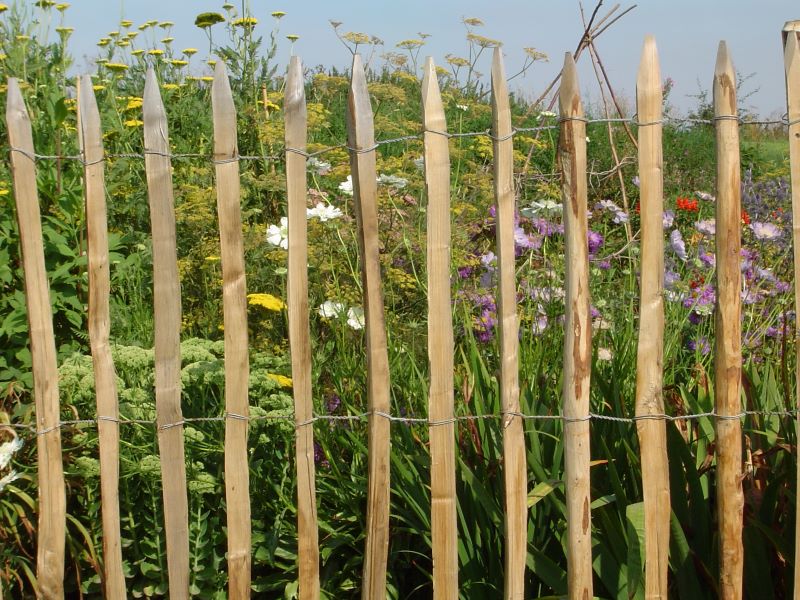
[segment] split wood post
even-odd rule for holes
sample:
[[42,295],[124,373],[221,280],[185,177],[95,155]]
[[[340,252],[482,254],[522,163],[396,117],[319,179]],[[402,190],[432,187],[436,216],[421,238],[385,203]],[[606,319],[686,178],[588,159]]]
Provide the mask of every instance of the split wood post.
[[87,248],[88,260],[89,298],[88,329],[94,372],[98,423],[103,547],[104,593],[107,598],[126,598],[126,588],[122,561],[119,500],[119,467],[120,463],[118,394],[115,371],[109,342],[110,330],[110,274],[104,163],[105,159],[99,112],[90,75],[81,76],[78,98],[79,140],[84,162],[84,178],[88,240]]
[[63,598],[66,509],[66,499],[62,455],[57,361],[48,281],[44,257],[40,210],[36,182],[35,159],[31,125],[17,79],[11,77],[8,81],[6,116],[9,138],[11,163],[20,239],[20,251],[24,273],[36,417],[38,476],[38,513],[37,566],[38,595],[45,600]]
[[154,71],[151,67],[147,73],[143,99],[144,137],[144,151],[153,240],[155,354],[155,391],[159,450],[160,455],[164,505],[164,513],[170,598],[183,600],[189,598],[189,559],[188,506],[181,403],[181,361],[180,350],[181,298],[178,272],[173,189],[169,141],[166,115]]
[[662,120],[662,93],[658,55],[655,39],[648,35],[645,40],[640,63],[636,89],[638,124],[641,234],[640,301],[639,335],[638,339],[635,413],[637,417],[655,417],[636,421],[641,457],[643,494],[645,513],[645,598],[650,599],[667,599],[667,586],[671,508],[666,433],[663,396],[664,303],[663,294],[664,262]]
[[[800,20],[787,22],[782,31],[784,50],[784,60],[786,80],[787,110],[789,125],[788,137],[789,143],[793,225],[794,269],[795,300],[796,314],[800,314]],[[795,558],[794,575],[794,598],[800,598],[800,562]],[[796,359],[795,368],[795,378],[800,376],[800,338],[796,333],[795,340]],[[800,518],[796,518],[795,535],[795,557],[800,557]],[[796,492],[800,498],[800,459],[797,463],[798,472]],[[800,386],[796,387],[796,409],[800,407]],[[797,431],[800,431],[800,412],[797,416]],[[796,507],[798,517],[800,517],[800,502]]]
[[348,97],[347,125],[360,255],[366,335],[367,373],[367,394],[369,418],[368,450],[369,456],[366,539],[364,560],[362,600],[384,600],[386,593],[386,578],[389,538],[390,448],[389,394],[390,388],[387,342],[381,281],[378,229],[376,162],[373,115],[361,56],[357,54],[353,57],[351,81]]
[[516,308],[516,263],[514,234],[515,194],[513,176],[513,134],[507,84],[505,75],[501,48],[495,47],[491,75],[493,123],[492,127],[494,162],[494,189],[496,208],[496,236],[499,288],[497,307],[499,327],[500,357],[500,390],[502,409],[505,498],[505,557],[504,598],[508,600],[524,599],[524,580],[527,551],[527,484],[525,443],[519,398],[519,323]]
[[422,87],[422,104],[424,135],[424,155],[426,194],[428,199],[427,265],[428,277],[428,347],[430,370],[429,402],[431,469],[431,524],[433,575],[433,596],[435,600],[458,600],[458,561],[455,462],[454,381],[454,336],[453,332],[450,281],[451,249],[450,184],[450,162],[446,120],[433,58],[428,58],[425,65]]
[[743,544],[742,537],[743,515],[741,414],[741,272],[740,268],[741,222],[739,137],[736,92],[736,76],[725,41],[719,43],[714,79],[713,94],[716,136],[717,185],[716,204],[716,237],[717,308],[715,322],[715,392],[717,475],[717,509],[718,513],[720,565],[719,594],[722,600],[742,598],[743,566]]
[[299,57],[292,56],[288,69],[284,105],[285,117],[286,175],[288,212],[288,316],[295,409],[297,481],[299,600],[317,600],[320,594],[318,529],[316,500],[312,388],[312,365],[309,318],[307,220],[307,177],[306,173],[307,115],[302,63]]
[[249,367],[246,281],[242,234],[240,181],[236,113],[229,81],[223,61],[217,61],[211,93],[214,135],[214,155],[221,254],[224,333],[225,397],[225,480],[228,549],[229,599],[250,599],[251,571],[251,510],[249,492],[249,467],[247,445],[249,418]]
[[593,597],[590,495],[590,419],[591,329],[588,281],[586,137],[586,123],[579,93],[579,86],[574,60],[568,52],[565,57],[559,94],[559,104],[561,124],[558,155],[562,180],[562,195],[565,233],[566,291],[566,306],[563,363],[563,404],[565,443],[565,485],[567,501],[567,526],[568,532],[567,551],[568,595],[571,600],[582,600]]

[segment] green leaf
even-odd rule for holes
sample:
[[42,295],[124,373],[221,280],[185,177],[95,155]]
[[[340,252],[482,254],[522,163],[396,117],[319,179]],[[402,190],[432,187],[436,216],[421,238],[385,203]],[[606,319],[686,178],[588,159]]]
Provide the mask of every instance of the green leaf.
[[628,598],[644,598],[644,579],[643,579],[645,552],[645,509],[643,501],[638,503],[630,504],[626,507],[627,536],[628,540]]

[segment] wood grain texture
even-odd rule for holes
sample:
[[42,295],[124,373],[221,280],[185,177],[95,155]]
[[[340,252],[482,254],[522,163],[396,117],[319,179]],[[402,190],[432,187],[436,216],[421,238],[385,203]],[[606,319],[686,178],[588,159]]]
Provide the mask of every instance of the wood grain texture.
[[214,135],[214,153],[221,255],[223,306],[225,373],[225,409],[229,416],[225,422],[225,487],[227,515],[229,598],[239,600],[250,597],[251,573],[251,511],[249,491],[249,469],[247,443],[249,421],[238,417],[249,417],[249,364],[246,283],[242,233],[241,200],[236,115],[230,84],[223,61],[217,61],[211,93]]
[[167,119],[155,74],[151,67],[147,73],[143,102],[145,165],[151,216],[153,243],[155,352],[155,381],[156,415],[162,479],[169,588],[169,596],[172,600],[189,598],[189,550],[187,493],[181,404],[180,353],[181,299],[178,271],[173,189]]
[[[640,124],[638,131],[638,152],[640,187],[641,247],[639,334],[638,338],[635,411],[637,416],[664,414],[663,385],[664,308],[663,293],[664,263],[663,198],[662,111],[663,98],[658,54],[655,39],[647,35],[644,43],[637,80],[637,113]],[[642,481],[645,512],[645,595],[647,599],[666,599],[668,592],[670,517],[671,511],[666,432],[666,422],[662,420],[637,420],[637,426],[642,464]]]
[[116,375],[110,348],[110,276],[104,158],[100,117],[90,75],[81,77],[78,97],[79,139],[85,162],[84,177],[86,207],[89,293],[88,331],[93,364],[98,422],[101,499],[101,513],[103,537],[103,587],[106,598],[126,598],[126,586],[123,571],[120,528],[119,491],[119,414]]
[[500,390],[503,419],[503,442],[505,497],[505,551],[504,598],[508,600],[524,598],[525,565],[527,554],[527,468],[522,416],[513,413],[520,413],[519,394],[519,322],[516,307],[516,261],[514,236],[515,194],[513,176],[513,144],[510,106],[501,48],[495,47],[491,73],[492,99],[492,123],[494,162],[494,191],[496,207],[496,240],[499,281],[497,309],[500,350]]
[[65,487],[62,456],[57,361],[48,280],[45,264],[31,124],[17,79],[11,77],[8,81],[6,116],[9,140],[12,173],[26,295],[37,429],[38,493],[37,580],[39,597],[45,599],[63,598],[66,509]]
[[362,59],[357,53],[353,59],[351,80],[348,97],[347,125],[361,265],[361,275],[365,318],[367,363],[367,397],[369,410],[367,525],[362,588],[362,600],[383,600],[386,595],[386,575],[389,539],[390,461],[390,421],[376,413],[390,413],[389,395],[390,387],[388,357],[380,265],[380,246],[378,232],[376,165],[373,116]]
[[716,244],[717,308],[715,318],[714,370],[715,374],[715,413],[721,417],[716,419],[717,495],[720,565],[719,597],[724,600],[738,599],[742,597],[743,569],[743,549],[742,532],[744,503],[742,485],[743,472],[742,459],[741,421],[738,417],[723,418],[741,413],[741,269],[740,265],[741,231],[740,172],[736,90],[736,76],[726,44],[721,41],[718,51],[713,84],[713,95],[716,136]]
[[559,95],[561,123],[558,156],[562,180],[562,195],[565,233],[566,297],[565,331],[563,361],[563,403],[564,425],[565,485],[567,501],[567,549],[568,595],[571,600],[585,600],[593,598],[590,496],[590,430],[589,413],[591,358],[591,329],[588,282],[586,136],[586,126],[575,65],[571,53],[566,53]]
[[[788,131],[790,164],[793,233],[795,312],[800,315],[800,20],[787,22],[782,30],[782,37],[784,48],[784,63],[785,69],[788,119],[791,124]],[[800,556],[800,502],[796,508],[797,512],[795,534],[795,556]],[[795,583],[794,598],[800,598],[800,561],[796,560],[794,567],[794,579]],[[795,342],[796,359],[795,366],[795,378],[800,376],[800,338],[796,335]],[[795,408],[800,407],[800,386],[796,387]],[[798,475],[796,492],[800,495],[800,461],[798,461]],[[796,425],[797,431],[800,431],[800,415],[798,415]]]
[[450,281],[451,246],[450,195],[450,164],[448,138],[444,135],[447,125],[434,62],[429,57],[425,65],[422,86],[422,111],[424,132],[424,155],[426,194],[428,199],[427,220],[428,350],[430,370],[429,401],[429,417],[435,424],[430,426],[431,476],[431,523],[433,574],[433,596],[435,600],[458,600],[458,545],[455,466],[455,424],[451,420],[454,415],[454,341]]
[[[316,499],[313,415],[312,363],[309,318],[307,220],[307,192],[306,157],[296,152],[286,151],[286,174],[288,213],[288,315],[294,399],[295,405],[297,483],[299,600],[317,600],[320,594],[319,557],[319,540]],[[285,147],[305,152],[307,145],[307,115],[302,62],[295,55],[290,62],[287,76],[284,105],[285,117]]]

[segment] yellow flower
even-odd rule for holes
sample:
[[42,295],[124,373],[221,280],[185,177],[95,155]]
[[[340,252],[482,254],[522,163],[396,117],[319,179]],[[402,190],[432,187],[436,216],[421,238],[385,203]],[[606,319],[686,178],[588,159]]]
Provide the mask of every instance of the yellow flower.
[[129,97],[125,110],[134,110],[142,107],[143,103],[143,99],[138,97]]
[[120,47],[127,47],[131,45],[129,40],[122,40],[117,42],[117,46]]
[[212,255],[213,256],[209,256],[205,257],[205,261],[208,262],[216,262],[220,260],[220,258],[221,257]]
[[101,39],[97,44],[98,46],[103,47],[107,46],[110,42],[111,41],[110,38],[101,38]]
[[195,48],[187,48],[181,51],[184,55],[191,56],[199,51]]
[[152,49],[147,51],[147,54],[155,56],[159,56],[163,55],[163,50],[159,49]]
[[271,13],[271,16],[277,19],[279,19],[286,15],[287,14],[283,11],[275,11]]
[[55,1],[53,0],[36,0],[38,1],[34,3],[39,7],[44,9],[49,8],[55,5]]
[[212,59],[209,59],[207,62],[207,64],[213,68],[216,65],[217,61]]
[[286,36],[289,41],[294,42],[298,40],[300,36],[296,34],[290,34]]
[[165,29],[174,26],[174,23],[170,21],[165,21],[158,24],[159,26],[160,27]]
[[174,59],[170,61],[169,62],[174,66],[183,66],[188,65],[188,61],[179,59]]
[[9,194],[9,190],[7,189],[3,189],[1,190],[0,191],[0,196],[5,196]]
[[179,88],[180,87],[178,84],[172,83],[163,83],[161,87],[166,90],[174,90]]
[[136,49],[132,51],[131,50],[131,54],[135,56],[138,56],[144,53],[144,50],[142,49]]
[[283,375],[277,374],[268,373],[267,377],[271,379],[277,383],[282,387],[291,388],[293,385],[292,379]]
[[138,127],[143,125],[143,121],[136,119],[132,119],[130,120],[126,120],[123,124],[127,127]]
[[236,19],[232,21],[232,25],[234,26],[246,28],[254,27],[258,22],[255,17],[241,17],[243,18]]
[[282,310],[286,306],[282,300],[270,294],[260,293],[252,293],[247,296],[249,305],[260,306],[267,309],[267,310],[278,311]]
[[132,40],[133,39],[139,35],[139,32],[137,31],[129,31],[125,36]]
[[60,4],[56,4],[56,9],[61,12],[63,13],[66,9],[70,7],[70,3],[58,3]]
[[7,57],[7,55],[3,53],[0,53],[0,61],[2,61],[6,59]]
[[131,27],[133,25],[133,21],[129,20],[122,20],[120,23],[121,26],[125,28]]
[[111,37],[118,37],[120,34],[120,32],[118,31],[112,31],[107,34]]
[[213,79],[215,79],[211,76],[203,76],[199,78],[200,81],[207,82],[213,82]]
[[8,10],[8,6],[5,4],[0,4],[0,13],[4,12]]
[[161,42],[165,44],[169,44],[174,41],[174,38],[172,37],[166,37],[162,39]]
[[30,36],[26,35],[17,35],[16,38],[17,41],[26,41],[30,40]]
[[96,84],[98,85],[93,85],[93,90],[96,91],[101,91],[105,89],[105,87],[104,85]]
[[109,69],[113,71],[121,72],[126,70],[130,67],[129,66],[123,63],[106,63],[105,66]]

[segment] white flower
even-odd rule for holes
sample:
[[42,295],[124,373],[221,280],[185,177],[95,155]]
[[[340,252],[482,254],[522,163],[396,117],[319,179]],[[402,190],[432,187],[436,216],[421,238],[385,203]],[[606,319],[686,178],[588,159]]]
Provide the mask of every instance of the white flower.
[[307,161],[307,170],[311,171],[318,175],[324,175],[331,171],[331,164],[320,160],[315,157],[309,157]]
[[271,225],[268,227],[266,239],[271,244],[275,246],[279,246],[284,249],[288,249],[288,217],[281,217],[279,226]]
[[423,171],[424,169],[424,158],[423,156],[413,159],[413,164],[414,162],[415,168],[419,171]]
[[323,222],[341,217],[343,214],[341,210],[333,205],[322,202],[318,202],[314,208],[307,209],[307,218],[311,218],[316,217]]
[[602,361],[611,361],[613,356],[611,350],[607,348],[601,348],[598,348],[597,356],[597,360]]
[[456,106],[457,109],[462,111],[465,112],[468,110],[468,105],[458,104]]
[[362,307],[356,306],[348,309],[347,316],[347,324],[352,328],[358,330],[363,329],[365,322],[364,311]]
[[559,202],[547,199],[548,200],[536,201],[531,202],[529,206],[521,209],[520,213],[524,216],[529,218],[534,216],[540,212],[563,212],[563,205]]
[[16,471],[12,470],[7,474],[0,479],[0,491],[2,491],[5,486],[19,478],[20,476]]
[[342,303],[329,300],[320,305],[317,312],[321,317],[330,319],[331,318],[335,318],[345,313],[347,307]]
[[589,143],[591,141],[589,136],[586,136],[586,142]]
[[540,119],[547,117],[557,117],[556,113],[549,111],[546,110],[539,113],[538,118],[539,119]]
[[404,188],[407,184],[407,180],[398,176],[382,174],[377,178],[377,183],[398,189]]
[[23,443],[21,439],[16,438],[11,441],[3,443],[0,447],[0,469],[6,468],[14,454],[22,447]]
[[352,197],[353,193],[353,187],[352,176],[348,175],[346,180],[339,184],[338,189],[343,193]]
[[706,192],[700,191],[694,191],[695,195],[700,199],[705,201],[714,202],[715,200],[715,196]]

